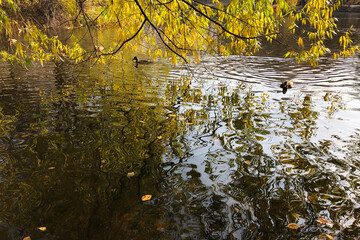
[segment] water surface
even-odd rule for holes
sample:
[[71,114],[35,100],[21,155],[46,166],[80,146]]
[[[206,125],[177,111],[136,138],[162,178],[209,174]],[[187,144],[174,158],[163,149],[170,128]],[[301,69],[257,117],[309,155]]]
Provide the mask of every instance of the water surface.
[[[0,239],[22,239],[28,235],[33,239],[304,239],[326,239],[326,234],[338,239],[357,239],[360,231],[360,133],[359,56],[335,61],[328,58],[321,59],[318,68],[297,64],[288,59],[261,56],[247,57],[231,56],[227,58],[205,58],[201,64],[192,66],[191,71],[181,66],[173,67],[164,61],[135,68],[131,62],[112,62],[105,66],[76,66],[47,64],[27,70],[1,63],[0,100]],[[279,86],[283,80],[293,80],[294,88],[283,94]],[[295,231],[286,226],[294,222],[301,227]],[[142,203],[141,196],[152,194],[151,200]],[[328,225],[317,222],[320,217],[333,223]],[[37,227],[46,227],[46,232],[39,231]],[[133,172],[134,177],[126,177]]]

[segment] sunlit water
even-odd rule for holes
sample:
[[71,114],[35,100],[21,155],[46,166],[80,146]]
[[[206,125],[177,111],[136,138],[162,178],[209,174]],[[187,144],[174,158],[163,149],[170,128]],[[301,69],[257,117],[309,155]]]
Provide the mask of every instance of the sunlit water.
[[[288,59],[261,56],[247,57],[232,56],[227,58],[206,58],[201,64],[192,66],[190,71],[183,67],[172,67],[164,61],[135,68],[131,62],[115,62],[105,66],[72,67],[67,65],[56,66],[51,64],[36,66],[28,71],[2,63],[0,67],[1,76],[0,103],[2,110],[0,116],[0,239],[22,239],[28,235],[33,239],[330,239],[358,239],[360,229],[360,65],[359,56],[335,62],[324,57],[317,68],[297,64]],[[295,87],[284,94],[279,86],[283,80],[292,80]],[[152,195],[151,200],[142,202],[141,197],[148,194]],[[296,231],[286,226],[295,222],[299,227]],[[317,222],[321,218],[328,220],[328,224]],[[37,227],[47,227],[44,232]]]

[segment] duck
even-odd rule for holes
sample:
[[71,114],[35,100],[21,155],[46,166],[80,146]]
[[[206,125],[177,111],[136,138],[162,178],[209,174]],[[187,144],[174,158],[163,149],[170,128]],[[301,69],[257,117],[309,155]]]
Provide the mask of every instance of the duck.
[[146,59],[140,60],[138,59],[136,55],[133,59],[134,62],[135,60],[135,67],[138,67],[138,64],[149,64],[154,62],[151,60],[144,60]]
[[293,84],[292,81],[288,80],[284,81],[280,86],[283,90],[283,94],[285,94],[289,88],[293,88]]

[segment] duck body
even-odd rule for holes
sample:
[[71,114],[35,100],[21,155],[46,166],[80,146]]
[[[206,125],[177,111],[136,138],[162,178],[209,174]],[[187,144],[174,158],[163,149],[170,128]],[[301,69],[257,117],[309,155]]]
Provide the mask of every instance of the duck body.
[[133,59],[133,62],[134,60],[136,65],[134,66],[137,67],[139,63],[140,64],[149,64],[154,62],[151,60],[139,60],[136,55]]
[[288,88],[286,89],[290,88],[293,88],[293,83],[289,80],[285,81],[279,86],[282,88]]
[[284,95],[287,91],[287,89],[292,88],[293,88],[293,83],[289,80],[287,80],[283,82],[280,86],[283,90]]

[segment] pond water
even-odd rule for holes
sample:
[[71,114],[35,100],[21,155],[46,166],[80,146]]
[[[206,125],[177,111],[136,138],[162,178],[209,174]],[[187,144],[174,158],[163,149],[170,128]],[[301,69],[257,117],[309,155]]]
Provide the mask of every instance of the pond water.
[[[0,239],[22,239],[30,235],[32,239],[261,239],[353,239],[359,238],[360,226],[360,55],[337,61],[326,58],[322,59],[317,68],[297,64],[289,59],[265,56],[216,58],[205,58],[201,64],[191,67],[191,71],[181,66],[172,67],[164,61],[134,68],[131,61],[112,62],[104,66],[76,66],[47,64],[43,67],[37,65],[27,71],[1,62],[0,101]],[[295,86],[284,95],[279,86],[283,80],[292,80]],[[153,195],[149,201],[141,201],[143,195]],[[298,224],[298,230],[286,227],[291,223]],[[47,227],[44,232],[38,227]]]

